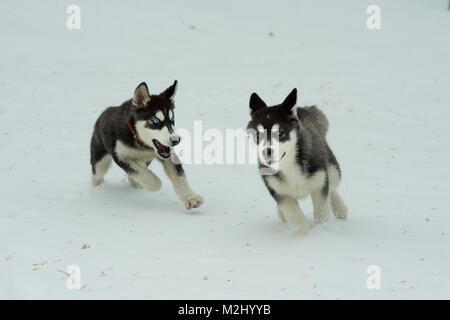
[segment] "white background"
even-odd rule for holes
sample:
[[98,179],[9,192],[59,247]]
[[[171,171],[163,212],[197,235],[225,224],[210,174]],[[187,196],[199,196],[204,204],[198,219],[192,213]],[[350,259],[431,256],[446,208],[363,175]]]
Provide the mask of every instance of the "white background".
[[[450,298],[449,201],[450,14],[447,1],[416,0],[380,1],[206,1],[0,1],[0,298],[99,298],[202,299],[206,298],[305,299]],[[328,116],[330,123],[328,140],[343,168],[341,194],[349,209],[349,221],[341,222],[332,217],[326,225],[315,227],[306,238],[295,238],[277,216],[274,204],[253,165],[187,165],[185,169],[192,187],[207,200],[200,209],[187,212],[179,202],[158,162],[151,165],[164,182],[162,191],[155,193],[130,188],[122,171],[115,166],[108,173],[105,184],[94,191],[90,185],[89,142],[95,120],[105,107],[119,104],[130,97],[137,84],[146,80],[152,93],[159,93],[176,79],[180,82],[176,102],[176,122],[179,127],[192,128],[194,120],[203,120],[204,128],[245,128],[249,119],[248,98],[255,90],[269,104],[280,103],[295,86],[299,91],[299,105],[317,104]],[[83,290],[67,290],[64,272],[72,264],[80,265]],[[81,7],[81,30],[70,31],[66,27],[66,7],[72,3]],[[381,30],[371,31],[366,28],[366,8],[372,3],[381,7]],[[381,268],[381,290],[366,289],[366,268],[374,264]],[[312,206],[307,199],[300,204],[312,223]]]

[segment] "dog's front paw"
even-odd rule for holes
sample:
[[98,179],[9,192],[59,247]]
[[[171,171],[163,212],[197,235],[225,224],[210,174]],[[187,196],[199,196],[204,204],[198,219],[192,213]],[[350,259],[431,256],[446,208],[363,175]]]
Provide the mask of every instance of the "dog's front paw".
[[348,211],[346,207],[343,207],[343,208],[335,210],[335,212],[334,213],[336,218],[339,219],[346,220],[348,215]]
[[193,208],[197,208],[201,206],[204,202],[203,198],[199,195],[193,195],[188,197],[184,200],[185,208],[189,210]]
[[100,185],[104,182],[104,179],[102,178],[97,178],[93,176],[91,182],[92,180],[92,186],[95,187],[99,186]]
[[298,225],[294,226],[293,229],[293,234],[296,236],[303,236],[307,235],[310,229],[309,224],[305,223],[307,224]]
[[323,212],[314,212],[314,222],[317,224],[323,224],[329,220],[329,212],[325,211],[321,211]]

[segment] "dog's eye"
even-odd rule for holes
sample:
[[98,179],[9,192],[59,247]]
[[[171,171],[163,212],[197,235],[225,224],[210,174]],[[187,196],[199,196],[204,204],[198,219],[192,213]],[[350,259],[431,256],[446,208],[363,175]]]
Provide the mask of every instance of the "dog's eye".
[[285,131],[283,130],[278,129],[274,131],[275,136],[274,137],[275,139],[282,138],[285,136]]
[[154,116],[151,120],[152,123],[156,125],[161,121],[157,118],[155,117]]

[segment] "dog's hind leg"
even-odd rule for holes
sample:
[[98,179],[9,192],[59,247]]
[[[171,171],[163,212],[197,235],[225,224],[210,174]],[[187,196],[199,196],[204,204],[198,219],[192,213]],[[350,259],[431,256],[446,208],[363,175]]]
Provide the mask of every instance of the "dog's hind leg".
[[128,175],[128,179],[129,183],[133,188],[142,189],[142,186],[130,175]]
[[316,223],[321,223],[326,221],[329,219],[330,207],[330,198],[328,194],[326,195],[322,194],[322,191],[318,190],[320,191],[315,191],[311,193],[311,196],[313,204],[313,211],[314,219]]
[[332,210],[336,218],[344,220],[346,219],[348,214],[348,210],[342,199],[338,193],[337,190],[332,190],[330,196],[331,200],[331,204]]
[[99,161],[95,162],[92,166],[92,184],[94,187],[99,185],[103,183],[104,181],[104,177],[108,170],[110,166],[112,158],[109,154],[105,154]]
[[286,222],[286,219],[283,212],[281,211],[279,207],[278,206],[277,211],[278,216],[282,221]]
[[313,191],[311,195],[313,206],[313,211],[314,219],[316,223],[321,223],[327,221],[329,217],[330,209],[330,204],[329,187],[328,176],[326,176],[325,184],[321,189]]
[[94,187],[99,185],[104,182],[104,177],[110,166],[112,158],[107,152],[103,146],[97,143],[93,136],[91,143],[90,152],[91,150],[91,156],[92,180],[92,184]]
[[341,172],[337,163],[334,157],[335,164],[330,166],[328,170],[330,183],[330,191],[331,207],[334,214],[336,218],[345,220],[347,217],[348,211],[346,206],[340,196],[336,190],[340,182],[341,178]]

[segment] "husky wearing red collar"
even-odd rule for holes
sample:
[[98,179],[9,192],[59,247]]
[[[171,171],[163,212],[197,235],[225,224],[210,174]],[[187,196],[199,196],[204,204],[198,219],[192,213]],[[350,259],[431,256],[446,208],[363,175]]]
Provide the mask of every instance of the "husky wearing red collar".
[[111,164],[112,160],[127,173],[130,185],[136,188],[143,188],[153,192],[161,189],[161,180],[147,167],[156,157],[162,164],[168,177],[172,182],[176,193],[187,209],[199,207],[203,202],[203,198],[192,191],[186,179],[182,166],[172,148],[180,142],[180,137],[175,133],[174,98],[177,87],[177,80],[172,85],[159,95],[150,95],[147,85],[143,82],[135,90],[133,98],[126,101],[119,106],[106,108],[96,121],[90,147],[92,171],[92,186],[98,186],[104,181],[104,177]]

